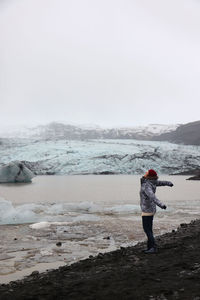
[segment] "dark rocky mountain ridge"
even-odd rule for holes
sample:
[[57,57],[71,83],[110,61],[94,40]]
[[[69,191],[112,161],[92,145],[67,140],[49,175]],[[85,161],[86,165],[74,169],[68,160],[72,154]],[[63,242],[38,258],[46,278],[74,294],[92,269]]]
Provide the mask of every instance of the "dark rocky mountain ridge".
[[200,145],[200,121],[195,121],[197,122],[186,123],[188,124],[181,125],[174,131],[169,132],[161,134],[162,135],[152,137],[152,140],[157,141],[166,141],[174,143],[189,145]]

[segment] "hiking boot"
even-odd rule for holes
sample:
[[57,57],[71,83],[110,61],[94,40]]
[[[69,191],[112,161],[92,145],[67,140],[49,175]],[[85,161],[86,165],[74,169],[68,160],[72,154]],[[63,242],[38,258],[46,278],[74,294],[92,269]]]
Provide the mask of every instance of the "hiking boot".
[[153,254],[158,252],[157,248],[153,247],[143,252],[146,254]]

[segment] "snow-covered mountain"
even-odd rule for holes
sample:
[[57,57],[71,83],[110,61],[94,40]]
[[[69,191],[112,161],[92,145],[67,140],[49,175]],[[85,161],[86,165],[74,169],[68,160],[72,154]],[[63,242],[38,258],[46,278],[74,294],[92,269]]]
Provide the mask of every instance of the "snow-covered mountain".
[[146,126],[127,127],[115,128],[102,128],[96,125],[73,125],[55,122],[53,122],[46,125],[42,125],[34,127],[14,127],[0,130],[0,138],[33,138],[43,140],[77,139],[83,140],[84,139],[130,139],[147,140],[165,133],[168,133],[176,130],[179,125],[171,125],[153,124]]
[[158,136],[162,134],[171,132],[176,130],[180,125],[178,124],[173,124],[169,125],[163,124],[149,124],[151,125],[144,126],[140,126],[129,128],[130,127],[124,128],[120,128],[120,131],[124,132],[131,134],[136,134],[139,136],[147,138],[150,138],[154,136]]

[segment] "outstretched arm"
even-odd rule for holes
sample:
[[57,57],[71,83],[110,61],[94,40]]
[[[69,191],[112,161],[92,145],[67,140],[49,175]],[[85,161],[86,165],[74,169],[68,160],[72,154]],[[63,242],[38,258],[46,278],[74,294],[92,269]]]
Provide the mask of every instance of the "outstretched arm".
[[157,198],[155,194],[150,187],[147,187],[145,190],[145,192],[149,199],[152,201],[158,206],[163,209],[166,209],[166,206]]
[[172,187],[173,185],[173,183],[169,181],[160,181],[158,180],[156,184],[156,186],[168,186]]

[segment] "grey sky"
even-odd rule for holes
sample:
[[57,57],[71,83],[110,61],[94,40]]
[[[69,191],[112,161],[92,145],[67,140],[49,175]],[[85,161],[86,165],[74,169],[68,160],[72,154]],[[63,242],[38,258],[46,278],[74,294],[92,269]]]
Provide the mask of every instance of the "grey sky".
[[45,123],[53,120],[80,123],[94,123],[105,126],[132,126],[153,123],[184,123],[200,119],[200,1],[194,0],[84,0],[0,0],[0,125],[19,123],[31,124],[40,122]]

